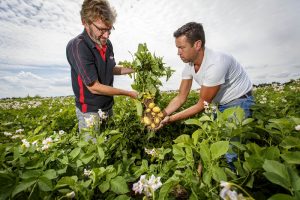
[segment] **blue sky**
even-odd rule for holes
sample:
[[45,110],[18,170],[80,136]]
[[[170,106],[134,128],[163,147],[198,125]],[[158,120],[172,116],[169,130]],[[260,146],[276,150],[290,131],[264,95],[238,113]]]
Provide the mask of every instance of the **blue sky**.
[[[178,89],[181,72],[184,65],[176,54],[176,50],[172,34],[180,26],[190,21],[195,21],[203,23],[207,40],[207,47],[232,54],[245,68],[254,83],[284,82],[300,77],[300,58],[299,54],[300,40],[300,0],[266,0],[262,1],[256,0],[248,1],[232,0],[228,1],[206,0],[188,0],[184,1],[178,0],[110,0],[111,5],[116,8],[118,15],[115,30],[110,37],[114,46],[116,61],[131,60],[130,52],[135,53],[138,43],[147,43],[150,51],[164,57],[164,61],[176,71],[168,83],[164,83],[162,90]],[[70,39],[80,33],[82,29],[79,13],[82,1],[64,0],[0,0],[0,98],[7,97],[21,97],[29,95],[56,96],[73,95],[70,80],[70,69],[65,56],[65,46]],[[115,78],[115,87],[130,89],[131,80],[125,76]],[[193,89],[199,86],[193,83]]]

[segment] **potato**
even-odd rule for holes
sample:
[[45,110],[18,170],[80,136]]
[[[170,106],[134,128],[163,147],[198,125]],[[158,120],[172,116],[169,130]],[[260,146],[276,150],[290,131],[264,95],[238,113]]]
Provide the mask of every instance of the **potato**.
[[157,116],[154,120],[155,125],[156,124],[159,124],[160,122],[160,120]]
[[143,119],[143,120],[146,125],[150,125],[151,123],[151,121],[146,115]]
[[151,109],[155,107],[155,103],[152,102],[148,105],[149,106],[147,107]]
[[152,111],[156,113],[158,113],[162,110],[157,106],[156,106],[154,107],[153,107]]
[[161,112],[160,112],[156,115],[161,118],[163,117],[163,113]]
[[151,123],[151,128],[155,128],[156,127],[155,123]]
[[147,110],[146,108],[146,113],[148,113],[152,110],[149,108]]

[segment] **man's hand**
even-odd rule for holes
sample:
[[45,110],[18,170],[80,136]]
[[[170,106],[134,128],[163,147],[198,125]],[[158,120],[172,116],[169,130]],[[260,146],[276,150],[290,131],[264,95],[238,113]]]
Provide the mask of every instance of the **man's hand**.
[[162,120],[157,128],[155,128],[155,132],[156,131],[160,129],[164,126],[170,123],[170,116],[164,116],[166,117]]
[[134,99],[136,99],[138,96],[138,92],[134,91],[129,91],[128,96]]

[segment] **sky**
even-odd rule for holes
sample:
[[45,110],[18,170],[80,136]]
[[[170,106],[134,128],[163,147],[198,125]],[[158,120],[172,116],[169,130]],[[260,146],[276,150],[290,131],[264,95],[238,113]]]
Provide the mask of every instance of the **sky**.
[[[135,53],[139,43],[146,43],[150,51],[163,58],[165,64],[176,71],[168,82],[163,82],[162,90],[174,90],[178,89],[184,64],[177,55],[173,32],[185,23],[193,21],[202,23],[206,34],[206,47],[231,54],[242,64],[254,84],[277,82],[286,82],[292,79],[300,78],[300,0],[253,0],[249,1],[231,0],[184,0],[111,0],[110,4],[116,9],[118,15],[114,30],[110,37],[114,47],[116,61],[132,60],[131,54]],[[65,48],[69,40],[81,33],[83,29],[79,14],[83,0],[0,0],[0,98],[10,97],[41,96],[60,96],[73,95],[70,76],[70,67],[66,59]],[[127,76],[116,76],[114,86],[123,89],[131,89],[132,80]],[[193,82],[193,88],[199,88],[197,84]]]

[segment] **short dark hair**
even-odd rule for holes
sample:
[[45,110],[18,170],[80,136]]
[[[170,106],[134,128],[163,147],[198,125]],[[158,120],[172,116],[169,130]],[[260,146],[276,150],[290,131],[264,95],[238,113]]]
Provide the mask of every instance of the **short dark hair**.
[[203,27],[201,23],[191,22],[190,22],[177,29],[173,34],[175,38],[177,38],[183,35],[186,36],[187,39],[190,44],[193,45],[196,41],[201,40],[202,44],[201,47],[204,48],[205,46],[205,35]]

